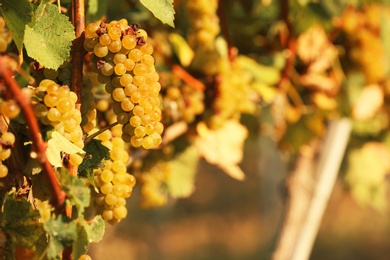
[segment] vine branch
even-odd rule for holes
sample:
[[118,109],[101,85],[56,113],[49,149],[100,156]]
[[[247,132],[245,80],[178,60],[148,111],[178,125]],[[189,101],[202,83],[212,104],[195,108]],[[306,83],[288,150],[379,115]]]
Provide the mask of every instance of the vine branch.
[[200,91],[204,91],[206,88],[204,84],[200,81],[195,78],[191,75],[179,65],[175,64],[173,64],[172,67],[172,72],[190,86],[194,89]]
[[45,176],[48,182],[51,191],[52,197],[50,204],[54,206],[52,207],[58,208],[64,204],[65,200],[65,193],[61,189],[52,166],[49,162],[46,156],[46,143],[42,139],[41,134],[36,117],[33,111],[30,98],[23,94],[19,85],[13,77],[13,74],[10,69],[5,66],[5,62],[3,56],[0,59],[0,75],[3,79],[8,89],[12,94],[13,97],[20,107],[23,115],[26,121],[26,123],[29,129],[29,134],[33,145],[33,149],[37,154],[37,160],[41,165]]

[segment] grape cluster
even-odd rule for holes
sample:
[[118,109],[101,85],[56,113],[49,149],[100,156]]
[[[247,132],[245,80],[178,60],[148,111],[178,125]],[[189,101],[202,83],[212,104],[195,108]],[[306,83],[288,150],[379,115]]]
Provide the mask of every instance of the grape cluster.
[[237,61],[231,63],[226,59],[221,59],[219,65],[220,70],[219,79],[216,83],[217,91],[216,89],[217,95],[213,103],[213,113],[209,120],[209,125],[213,128],[220,128],[226,120],[234,118],[239,119],[241,113],[245,113],[252,114],[256,109],[254,100],[251,100],[251,94],[254,94],[253,87],[253,80],[252,75],[247,73]]
[[204,95],[203,91],[197,90],[188,85],[183,83],[180,79],[173,74],[168,72],[166,73],[161,73],[160,77],[161,83],[163,87],[161,92],[163,97],[162,100],[163,112],[163,116],[164,124],[166,125],[174,123],[183,120],[188,123],[192,123],[195,119],[195,116],[200,115],[204,110]]
[[9,43],[12,41],[12,36],[8,29],[6,28],[5,27],[5,21],[3,17],[1,15],[0,17],[0,52],[5,52]]
[[0,178],[3,178],[7,176],[8,172],[8,168],[7,166],[3,164],[3,161],[9,158],[11,154],[11,148],[15,142],[15,137],[13,133],[9,132],[5,132],[1,135],[0,140]]
[[133,147],[142,147],[149,149],[159,145],[162,140],[161,135],[163,130],[163,126],[161,122],[161,111],[159,107],[159,93],[161,86],[159,82],[159,76],[154,67],[153,46],[146,42],[147,38],[147,34],[136,22],[129,26],[126,20],[123,19],[119,21],[113,21],[107,24],[103,22],[89,24],[86,29],[86,38],[84,42],[84,46],[87,51],[94,52],[91,56],[92,68],[98,75],[98,79],[100,83],[105,84],[105,89],[111,96],[114,102],[113,109],[116,115],[117,120],[123,127],[122,139],[126,142],[130,142]]
[[127,169],[126,165],[129,160],[129,156],[125,149],[126,145],[122,138],[113,136],[111,130],[107,130],[98,135],[97,139],[101,140],[103,145],[110,149],[110,159],[106,160],[103,168],[94,170],[94,181],[96,186],[100,192],[95,199],[95,201],[104,220],[108,221],[110,223],[115,223],[126,217],[127,213],[126,204],[126,198],[130,197],[136,181],[134,176],[127,173]]
[[214,46],[214,42],[216,37],[220,32],[219,19],[217,14],[218,4],[218,0],[186,0],[185,4],[190,22],[190,26],[191,26],[188,38],[189,43],[192,47],[196,47],[209,48]]
[[164,161],[160,160],[151,167],[142,171],[140,178],[142,184],[141,191],[142,198],[141,202],[141,206],[147,208],[151,208],[165,205],[168,200],[168,193],[166,189],[166,181],[171,177],[171,172],[168,164]]
[[[70,90],[68,86],[60,86],[52,80],[45,80],[41,81],[39,86],[35,88],[33,99],[33,109],[36,116],[43,125],[50,126],[78,147],[82,148],[84,147],[83,138],[83,132],[80,126],[81,120],[82,120],[81,113],[76,107],[77,97],[76,93]],[[69,162],[71,165],[78,166],[82,161],[82,157],[77,154],[69,154]]]

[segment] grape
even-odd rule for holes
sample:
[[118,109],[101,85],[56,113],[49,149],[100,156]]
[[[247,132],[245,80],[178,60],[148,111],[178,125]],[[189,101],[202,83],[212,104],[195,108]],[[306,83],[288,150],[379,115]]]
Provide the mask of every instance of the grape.
[[111,53],[116,53],[120,51],[122,47],[122,44],[120,40],[119,39],[117,40],[113,40],[108,46],[109,51],[113,52]]
[[112,97],[115,101],[120,102],[126,98],[126,96],[125,92],[123,88],[115,88],[112,93]]
[[108,34],[104,34],[100,36],[99,39],[99,43],[103,45],[104,46],[108,46],[111,42],[112,41],[109,35]]
[[84,254],[82,255],[77,259],[80,260],[92,260],[92,258],[88,255]]
[[128,112],[132,111],[133,107],[134,109],[134,103],[128,98],[124,98],[126,99],[122,100],[121,104],[121,108],[125,111]]
[[132,83],[133,79],[133,76],[130,74],[127,73],[125,74],[121,77],[120,78],[119,83],[120,81],[120,85],[124,87]]
[[122,44],[126,49],[130,50],[136,47],[136,42],[137,44],[136,38],[132,35],[125,35],[122,40]]
[[20,111],[20,109],[19,107],[14,100],[10,100],[1,104],[1,114],[10,119],[12,119],[19,115]]
[[[101,44],[102,43],[97,43],[93,48],[93,50],[94,54],[98,57],[105,57],[108,53],[109,49],[108,47]],[[110,46],[112,44],[111,42]]]
[[142,52],[138,49],[133,49],[129,52],[128,57],[129,58],[135,62],[137,62],[141,60],[142,56]]
[[6,177],[8,173],[8,169],[5,165],[1,164],[0,165],[0,178],[2,178]]
[[123,63],[120,63],[116,64],[114,68],[115,74],[121,76],[125,74],[126,72],[126,68],[124,64]]
[[77,166],[81,164],[83,160],[83,157],[77,154],[70,154],[69,159],[69,163],[75,166]]
[[145,85],[146,83],[146,78],[143,76],[141,76],[137,75],[133,77],[133,84],[134,84],[139,87],[140,86]]
[[127,215],[127,211],[126,207],[122,206],[114,208],[113,213],[114,217],[117,219],[122,219],[126,217]]
[[135,62],[131,59],[127,58],[129,59],[126,59],[123,63],[123,64],[126,68],[127,71],[129,71],[133,70],[134,66],[135,66]]
[[114,65],[115,64],[120,64],[124,62],[127,58],[127,56],[125,54],[121,53],[116,53],[113,58]]

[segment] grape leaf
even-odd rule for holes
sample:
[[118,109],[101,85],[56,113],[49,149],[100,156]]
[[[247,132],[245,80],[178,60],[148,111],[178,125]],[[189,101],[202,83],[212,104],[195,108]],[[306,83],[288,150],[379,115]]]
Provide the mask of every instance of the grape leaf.
[[81,172],[90,169],[94,169],[98,168],[102,165],[102,161],[110,158],[109,151],[109,150],[106,146],[102,145],[100,140],[92,139],[91,141],[87,143],[83,149],[85,151],[86,155],[84,158],[83,162],[82,162],[78,169],[80,173]]
[[87,251],[89,242],[88,241],[88,235],[85,229],[85,226],[80,224],[77,224],[77,239],[75,239],[72,245],[72,253],[73,259],[79,259],[81,255],[85,254]]
[[74,177],[64,171],[60,174],[59,183],[63,184],[62,188],[67,194],[67,201],[70,205],[75,206],[79,215],[81,215],[84,211],[85,207],[88,207],[90,203],[90,190],[85,184],[85,180],[81,178]]
[[168,162],[168,166],[170,170],[171,174],[166,182],[168,189],[170,195],[175,198],[186,197],[190,195],[194,190],[194,181],[196,170],[196,166],[199,160],[199,156],[195,147],[194,146],[190,146],[172,160]]
[[243,148],[244,142],[249,133],[246,128],[238,122],[234,120],[228,120],[221,128],[214,130],[209,129],[203,121],[197,125],[198,136],[195,142],[195,144],[200,155],[204,157],[209,163],[216,165],[226,172],[226,174],[238,180],[243,180],[245,176],[241,169],[236,165],[241,162],[243,155]]
[[85,155],[85,151],[75,145],[63,136],[58,132],[56,131],[52,131],[51,133],[51,137],[48,142],[48,146],[46,151],[46,155],[50,163],[55,167],[62,167],[62,163],[61,152],[63,152],[69,154],[74,154],[76,153],[81,155]]
[[89,242],[99,242],[103,237],[105,230],[105,223],[101,216],[96,216],[90,224],[84,226],[85,229],[88,235],[88,238]]
[[38,221],[40,215],[38,211],[32,209],[31,205],[28,201],[24,199],[18,200],[14,199],[12,195],[7,195],[6,200],[4,204],[4,209],[2,213],[3,217],[1,225],[1,229],[11,237],[13,241],[13,243],[21,247],[29,249],[36,252],[41,251],[38,247],[42,244],[42,237],[45,233],[42,226]]
[[173,48],[173,49],[181,64],[185,67],[187,67],[191,62],[194,57],[194,52],[188,44],[186,40],[179,34],[175,33],[171,33],[168,37],[171,44],[172,44]]
[[253,59],[243,55],[239,55],[236,59],[236,62],[246,70],[249,71],[256,81],[259,81],[268,85],[273,85],[277,83],[280,79],[280,72],[277,68],[260,64]]
[[2,0],[0,7],[2,14],[6,22],[7,26],[11,32],[13,39],[20,53],[22,49],[26,25],[32,21],[33,13],[33,7],[31,3],[27,0],[17,0],[19,1],[11,0]]
[[148,9],[152,12],[155,17],[165,24],[167,24],[172,27],[175,27],[173,22],[175,13],[173,5],[173,0],[140,0],[141,3]]
[[48,247],[47,255],[49,259],[57,259],[61,253],[65,246],[70,246],[77,238],[77,226],[75,221],[73,221],[65,216],[60,215],[55,219],[50,219],[44,223],[44,228],[50,236]]
[[56,69],[70,56],[70,48],[75,37],[74,28],[73,26],[65,15],[59,13],[57,7],[51,4],[42,4],[35,10],[34,17],[34,21],[32,25],[27,25],[25,29],[24,42],[27,53],[30,57],[38,61],[43,66],[47,68]]
[[362,204],[366,205],[368,204],[373,206],[382,211],[386,206],[386,191],[385,180],[390,168],[390,163],[388,159],[390,156],[390,151],[383,143],[375,142],[369,142],[359,149],[356,149],[351,152],[348,157],[348,167],[345,179],[351,188],[351,193],[355,200]]

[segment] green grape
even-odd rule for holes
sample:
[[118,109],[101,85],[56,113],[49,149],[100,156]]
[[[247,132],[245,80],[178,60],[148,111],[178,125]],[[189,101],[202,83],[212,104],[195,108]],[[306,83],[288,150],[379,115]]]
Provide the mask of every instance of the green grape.
[[110,63],[111,62],[105,62],[100,71],[103,74],[101,75],[107,76],[111,76],[114,72],[114,64]]
[[84,254],[82,255],[77,259],[80,260],[92,260],[92,258],[88,255]]
[[141,63],[145,65],[146,66],[148,67],[146,68],[153,67],[154,67],[155,60],[154,59],[151,55],[145,54],[144,54],[141,60]]
[[[104,57],[108,54],[109,50],[109,48],[108,47],[101,44],[102,43],[97,43],[93,48],[93,50],[94,54],[98,57]],[[112,44],[111,42],[110,46]]]
[[47,117],[48,119],[53,122],[60,121],[61,117],[61,112],[56,108],[51,108],[48,110]]
[[144,44],[144,45],[140,47],[140,51],[144,54],[147,55],[151,55],[153,52],[153,46],[151,44],[148,43]]
[[108,30],[108,34],[111,39],[114,40],[119,40],[122,34],[122,32],[120,27],[118,23],[113,23],[115,24],[109,24],[112,26],[109,26]]

